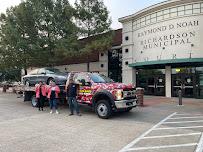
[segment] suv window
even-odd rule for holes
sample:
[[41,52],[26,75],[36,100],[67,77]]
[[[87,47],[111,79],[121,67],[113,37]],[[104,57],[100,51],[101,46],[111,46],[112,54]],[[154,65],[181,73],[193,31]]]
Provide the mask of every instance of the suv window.
[[33,75],[37,75],[39,69],[34,69],[36,70],[33,70],[28,74]]
[[38,74],[45,74],[46,72],[44,68],[40,69],[39,68]]
[[84,83],[83,82],[87,83],[85,84],[90,83],[90,80],[87,74],[83,73],[77,73],[79,74],[75,74],[74,79],[77,83],[82,83],[82,86],[84,86]]

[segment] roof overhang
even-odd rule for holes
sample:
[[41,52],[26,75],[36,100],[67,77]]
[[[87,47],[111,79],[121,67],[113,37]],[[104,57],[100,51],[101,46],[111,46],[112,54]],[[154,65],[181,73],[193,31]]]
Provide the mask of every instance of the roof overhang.
[[157,68],[161,69],[166,67],[164,66],[171,66],[172,68],[179,67],[198,66],[196,67],[201,66],[203,66],[203,58],[186,58],[182,59],[178,59],[162,60],[154,61],[138,62],[130,64],[129,63],[129,67],[132,67],[138,69],[146,69],[148,68],[159,69]]
[[168,0],[161,2],[150,6],[143,9],[131,15],[119,18],[118,21],[122,23],[130,21],[134,19],[136,19],[146,15],[157,11],[163,9],[170,7],[171,7],[184,4],[194,2],[199,2],[202,0]]

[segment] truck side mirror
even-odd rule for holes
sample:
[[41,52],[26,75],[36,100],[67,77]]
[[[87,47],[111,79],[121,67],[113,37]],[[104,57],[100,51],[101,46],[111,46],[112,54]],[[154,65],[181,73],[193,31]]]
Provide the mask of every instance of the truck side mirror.
[[85,87],[86,81],[85,83],[85,79],[81,79],[80,81],[83,87],[84,85]]
[[86,81],[85,86],[91,86],[91,82],[87,82]]

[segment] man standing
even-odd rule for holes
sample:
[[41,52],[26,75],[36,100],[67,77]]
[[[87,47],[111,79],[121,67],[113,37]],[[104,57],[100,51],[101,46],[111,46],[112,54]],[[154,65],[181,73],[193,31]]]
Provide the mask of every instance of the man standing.
[[74,114],[74,109],[75,109],[78,116],[82,116],[81,115],[79,111],[79,108],[78,103],[76,99],[76,98],[79,93],[79,84],[77,84],[73,81],[72,77],[69,81],[69,83],[67,80],[66,87],[67,95],[69,106],[71,113],[68,115],[71,116]]

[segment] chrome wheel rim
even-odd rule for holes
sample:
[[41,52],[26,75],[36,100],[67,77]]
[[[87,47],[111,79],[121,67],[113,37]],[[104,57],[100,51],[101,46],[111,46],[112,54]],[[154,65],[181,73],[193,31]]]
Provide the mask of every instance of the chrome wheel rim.
[[108,109],[106,105],[102,103],[98,105],[97,111],[100,116],[107,116],[108,113]]
[[37,102],[35,97],[33,97],[32,100],[32,104],[35,108],[37,106]]

